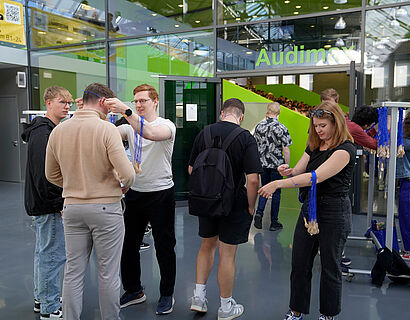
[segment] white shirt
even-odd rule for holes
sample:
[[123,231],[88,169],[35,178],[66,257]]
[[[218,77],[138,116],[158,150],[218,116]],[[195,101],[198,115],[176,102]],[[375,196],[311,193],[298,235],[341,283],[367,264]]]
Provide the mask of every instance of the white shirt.
[[[158,118],[149,124],[152,126],[165,125],[171,129],[171,138],[161,141],[153,141],[143,138],[142,150],[141,173],[135,175],[134,183],[131,187],[132,190],[139,192],[149,192],[165,190],[174,186],[172,171],[172,156],[176,132],[176,128],[173,122],[167,119],[156,117]],[[132,156],[132,161],[134,160],[135,138],[135,132],[131,125],[122,125],[117,127],[121,134],[126,136],[129,144],[130,152]]]

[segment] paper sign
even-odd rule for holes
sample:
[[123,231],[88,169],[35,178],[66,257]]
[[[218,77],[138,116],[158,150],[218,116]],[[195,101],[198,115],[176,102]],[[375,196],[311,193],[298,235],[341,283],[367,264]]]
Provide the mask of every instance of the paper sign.
[[20,3],[13,1],[8,1],[0,0],[0,41],[7,42],[15,44],[25,46],[25,37],[23,15],[23,7]]
[[197,121],[197,104],[186,104],[186,121]]

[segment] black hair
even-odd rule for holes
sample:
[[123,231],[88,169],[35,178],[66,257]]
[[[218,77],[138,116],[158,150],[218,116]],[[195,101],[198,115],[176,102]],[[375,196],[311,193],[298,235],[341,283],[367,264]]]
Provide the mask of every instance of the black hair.
[[363,105],[355,110],[354,114],[351,120],[353,122],[357,124],[362,127],[365,125],[370,125],[374,123],[378,123],[378,113],[377,109],[367,105]]

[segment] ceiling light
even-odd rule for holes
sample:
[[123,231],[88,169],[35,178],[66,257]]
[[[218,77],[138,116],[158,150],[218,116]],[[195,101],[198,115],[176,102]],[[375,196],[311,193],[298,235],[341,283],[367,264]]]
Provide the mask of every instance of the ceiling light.
[[301,5],[299,5],[295,6],[296,9],[300,9],[301,7]]
[[334,0],[334,3],[337,4],[346,4],[347,2],[347,0]]
[[181,26],[177,24],[176,25],[175,23],[175,28],[177,28]]
[[295,15],[300,14],[298,13],[300,12],[296,11],[292,13]]
[[239,21],[241,20],[241,19],[239,17],[234,20]]
[[329,7],[327,6],[323,6],[324,11],[325,10],[329,9]]
[[286,0],[283,2],[287,4],[291,2],[289,0]]
[[395,16],[398,18],[405,18],[403,17],[407,16],[407,12],[406,9],[402,8],[400,8],[396,11]]
[[195,23],[200,23],[200,20],[196,20]]
[[179,4],[178,7],[183,8],[183,4]]
[[330,17],[330,20],[334,20],[335,18],[334,17]]
[[335,44],[337,47],[341,47],[345,45],[344,41],[340,38],[338,38],[335,43]]
[[334,28],[337,30],[342,30],[346,28],[346,23],[343,18],[344,17],[340,17],[336,23]]
[[248,55],[250,55],[254,53],[250,51],[249,51],[245,53]]
[[400,23],[395,19],[391,21],[390,24],[391,27],[395,28],[400,26]]
[[67,37],[66,40],[71,41],[74,39],[70,37]]
[[251,17],[254,18],[254,19],[258,17],[259,16],[255,15]]
[[327,48],[331,48],[331,45],[329,44],[325,45],[324,44],[324,48],[329,49]]
[[152,16],[155,16],[153,17],[157,16],[157,13],[152,13]]
[[309,26],[312,28],[313,28],[316,26],[314,25]]

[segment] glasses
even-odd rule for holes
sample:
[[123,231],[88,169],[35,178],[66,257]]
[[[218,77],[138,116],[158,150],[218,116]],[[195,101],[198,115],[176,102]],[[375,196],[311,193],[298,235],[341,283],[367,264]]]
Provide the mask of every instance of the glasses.
[[150,100],[152,99],[139,99],[137,100],[132,100],[131,103],[135,104],[135,105],[139,103],[141,105],[145,104]]
[[318,110],[309,110],[309,117],[311,118],[315,117],[314,116],[318,118],[322,118],[325,114],[328,114],[333,117],[333,115],[331,111],[320,109],[316,109]]
[[66,106],[67,105],[71,108],[73,104],[73,102],[66,101],[60,100],[58,102],[63,105]]

